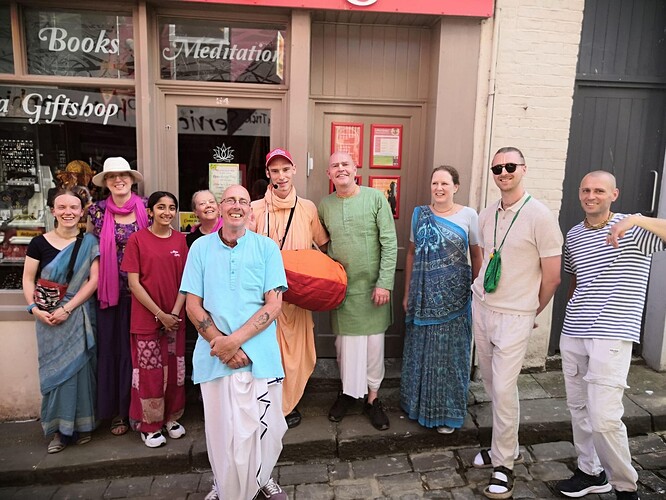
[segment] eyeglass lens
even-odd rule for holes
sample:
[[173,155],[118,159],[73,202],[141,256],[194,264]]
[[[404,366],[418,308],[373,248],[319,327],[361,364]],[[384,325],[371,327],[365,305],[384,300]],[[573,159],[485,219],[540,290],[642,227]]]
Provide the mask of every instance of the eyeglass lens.
[[501,164],[495,165],[491,167],[491,170],[494,175],[499,175],[501,174],[503,169],[504,169],[509,173],[514,173],[518,165],[514,163],[508,163],[504,164]]

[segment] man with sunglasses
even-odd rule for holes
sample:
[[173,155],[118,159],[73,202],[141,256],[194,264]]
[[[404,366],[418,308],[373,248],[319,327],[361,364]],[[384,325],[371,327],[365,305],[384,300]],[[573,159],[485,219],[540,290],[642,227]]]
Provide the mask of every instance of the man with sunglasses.
[[562,248],[562,234],[552,210],[526,193],[522,180],[528,169],[523,155],[516,147],[503,147],[493,157],[491,170],[494,182],[501,192],[501,199],[482,210],[479,216],[479,227],[484,258],[480,273],[472,285],[473,297],[472,310],[473,328],[480,369],[485,388],[492,400],[493,424],[491,449],[480,452],[474,459],[473,465],[478,468],[493,468],[491,479],[484,491],[485,496],[492,499],[510,498],[513,491],[513,472],[514,464],[523,462],[518,443],[519,405],[517,383],[536,316],[547,306],[560,282],[560,268]]
[[578,498],[588,494],[610,492],[614,487],[618,500],[638,500],[637,483],[638,475],[632,465],[626,428],[621,419],[624,411],[622,401],[631,359],[633,343],[640,342],[641,322],[653,253],[664,249],[666,237],[666,220],[625,214],[614,214],[609,208],[619,195],[615,178],[610,172],[594,171],[582,178],[578,195],[586,218],[567,233],[564,254],[564,271],[572,275],[570,294],[560,340],[560,346],[568,406],[571,414],[574,442],[578,455],[577,468],[572,477],[557,484],[556,489],[565,496]]

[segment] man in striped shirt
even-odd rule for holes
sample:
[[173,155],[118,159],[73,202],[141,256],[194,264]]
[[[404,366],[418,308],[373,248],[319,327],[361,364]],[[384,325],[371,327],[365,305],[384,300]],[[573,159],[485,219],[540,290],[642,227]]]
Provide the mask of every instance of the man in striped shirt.
[[590,493],[606,493],[614,487],[618,499],[638,499],[636,470],[632,467],[626,429],[621,420],[624,411],[622,401],[631,359],[633,342],[639,343],[642,314],[644,306],[652,254],[663,249],[666,238],[666,220],[610,212],[610,207],[619,194],[614,175],[604,171],[594,171],[584,176],[579,189],[579,198],[586,218],[567,233],[564,255],[564,270],[573,275],[560,344],[568,407],[571,413],[574,442],[578,455],[578,466],[572,478],[557,483],[557,489],[566,496],[578,498]]

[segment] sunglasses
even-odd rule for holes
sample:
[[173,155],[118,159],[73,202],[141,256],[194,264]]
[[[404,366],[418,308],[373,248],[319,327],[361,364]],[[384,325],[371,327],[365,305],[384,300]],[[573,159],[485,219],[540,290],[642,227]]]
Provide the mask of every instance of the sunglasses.
[[507,163],[505,164],[501,164],[495,165],[491,167],[491,170],[494,175],[499,175],[501,174],[503,169],[505,169],[507,173],[513,173],[515,172],[517,167],[525,164]]

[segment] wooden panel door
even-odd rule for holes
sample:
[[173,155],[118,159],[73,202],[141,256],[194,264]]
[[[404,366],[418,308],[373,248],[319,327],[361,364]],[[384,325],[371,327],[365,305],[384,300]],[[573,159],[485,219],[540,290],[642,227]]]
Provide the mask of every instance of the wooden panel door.
[[[392,301],[394,316],[393,324],[386,333],[385,354],[386,358],[398,358],[402,356],[404,336],[404,312],[401,305],[403,297],[405,254],[409,239],[409,223],[413,209],[417,202],[417,188],[423,181],[423,109],[419,106],[386,106],[319,103],[315,105],[315,124],[311,141],[313,154],[314,166],[308,180],[308,197],[317,204],[323,197],[328,195],[330,188],[326,170],[331,152],[331,128],[333,123],[360,123],[363,128],[363,141],[361,166],[358,170],[362,186],[369,186],[369,176],[400,176],[400,189],[398,201],[398,216],[395,220],[398,240],[398,259]],[[402,126],[402,160],[400,169],[386,168],[370,168],[370,153],[371,127],[373,125],[389,124]],[[317,313],[315,317],[315,332],[318,357],[335,357],[334,336],[331,331],[328,313]],[[418,200],[421,204],[425,200]]]

